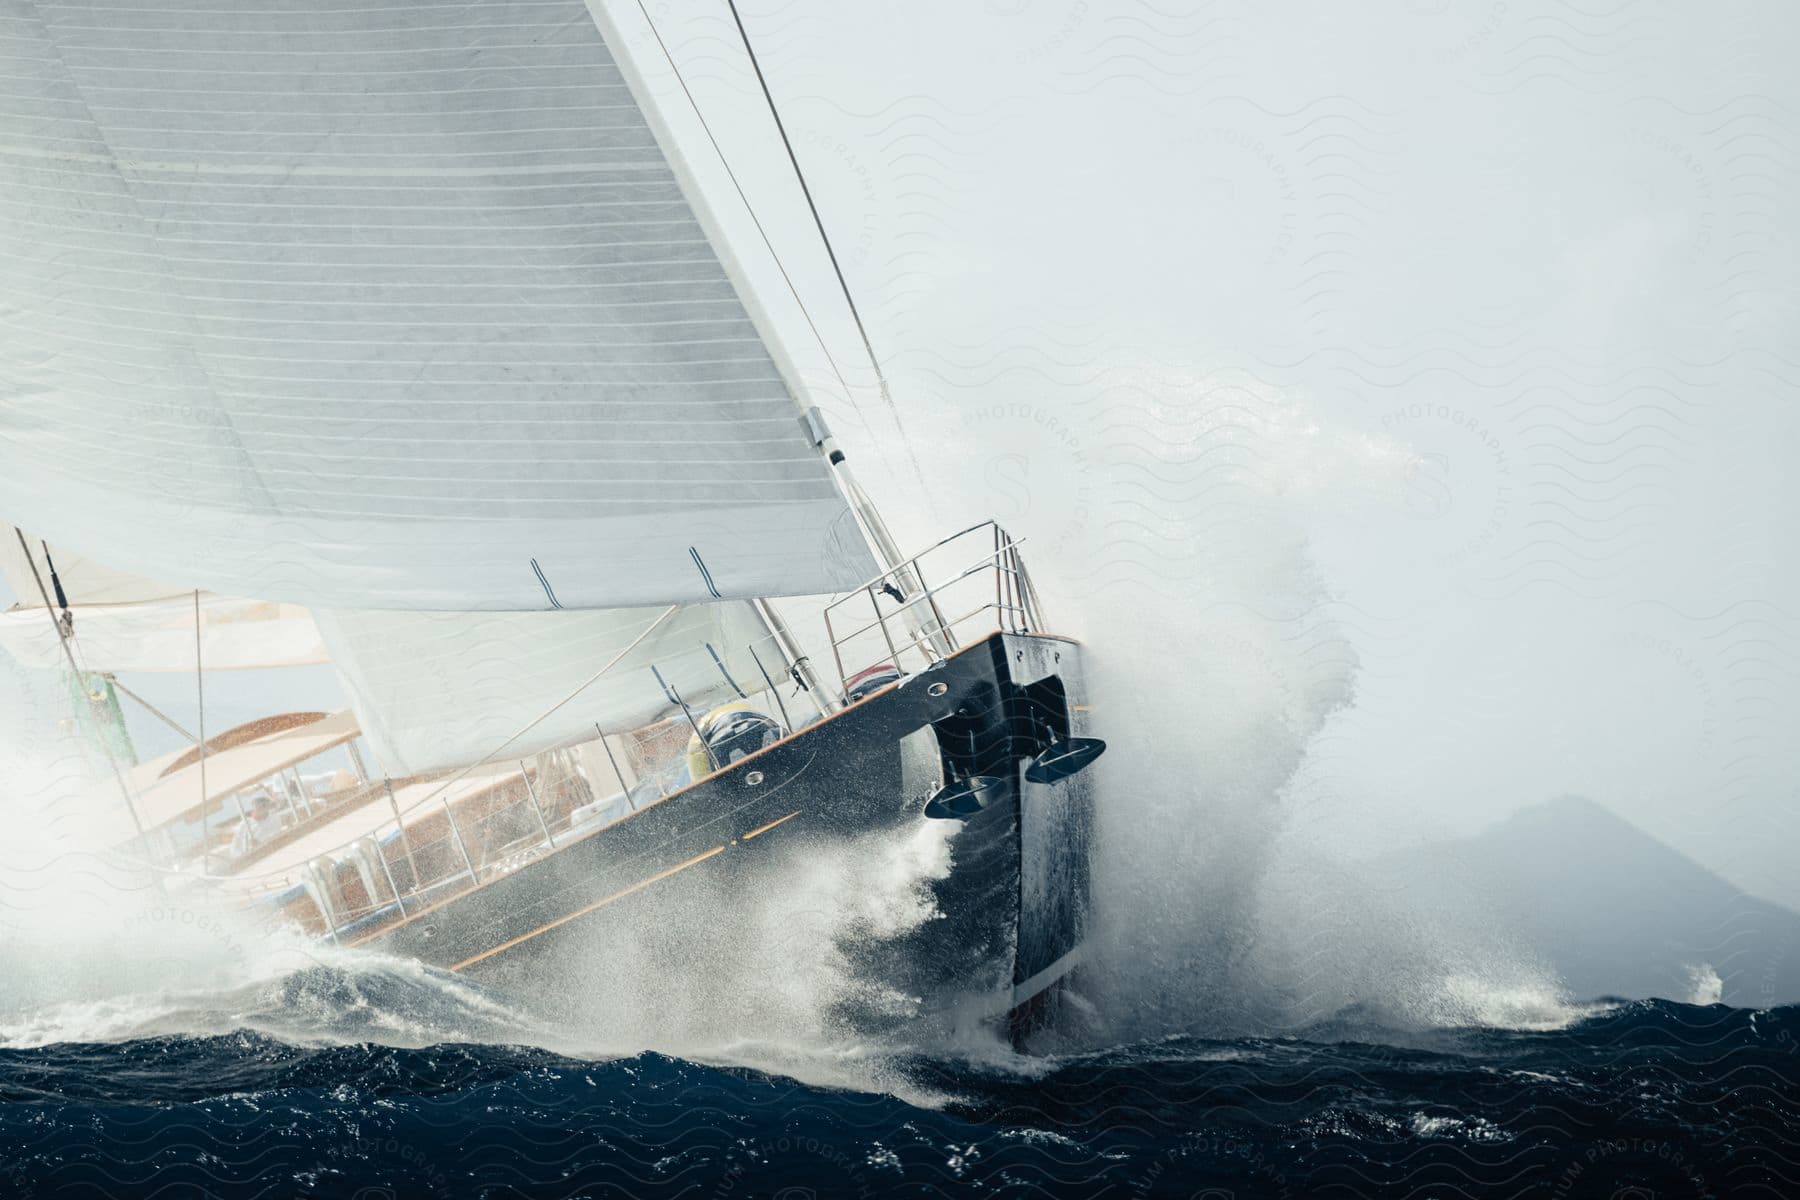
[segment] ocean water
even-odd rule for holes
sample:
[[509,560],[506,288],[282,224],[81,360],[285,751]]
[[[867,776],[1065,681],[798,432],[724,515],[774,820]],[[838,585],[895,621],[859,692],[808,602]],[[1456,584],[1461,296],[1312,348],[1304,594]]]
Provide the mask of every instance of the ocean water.
[[542,1048],[545,1030],[509,1001],[430,971],[374,960],[315,964],[227,992],[163,992],[160,999],[55,1005],[0,1029],[0,1195],[19,1198],[77,1196],[363,1197],[850,1196],[1590,1196],[1617,1198],[1800,1195],[1800,1008],[1749,1010],[1658,1001],[1598,1002],[1547,1028],[1389,1029],[1357,1009],[1283,1037],[1171,1037],[1038,1058],[837,1045],[771,1068],[769,1047],[745,1046],[692,1059],[661,1053],[572,1052]]

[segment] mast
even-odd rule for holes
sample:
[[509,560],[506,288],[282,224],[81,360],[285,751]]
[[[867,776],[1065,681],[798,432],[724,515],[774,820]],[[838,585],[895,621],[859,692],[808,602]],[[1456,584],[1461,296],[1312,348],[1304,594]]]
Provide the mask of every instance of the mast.
[[916,637],[922,638],[931,652],[939,658],[947,657],[955,650],[933,601],[922,614],[912,602],[927,595],[922,579],[911,563],[903,557],[874,504],[856,481],[844,452],[838,447],[821,411],[815,406],[806,409],[801,418],[802,424],[814,446],[825,456],[841,492],[857,518],[877,558],[885,567],[904,607],[903,618]]
[[820,409],[816,406],[809,406],[801,414],[801,423],[811,443],[827,461],[835,481],[864,530],[872,551],[887,570],[892,571],[900,567],[904,560],[890,532],[873,502],[856,480],[849,466],[847,456],[838,446]]
[[822,714],[841,706],[840,698],[824,687],[808,655],[773,604],[768,599],[759,599],[752,602],[752,606],[772,639],[789,664],[793,679],[808,693]]

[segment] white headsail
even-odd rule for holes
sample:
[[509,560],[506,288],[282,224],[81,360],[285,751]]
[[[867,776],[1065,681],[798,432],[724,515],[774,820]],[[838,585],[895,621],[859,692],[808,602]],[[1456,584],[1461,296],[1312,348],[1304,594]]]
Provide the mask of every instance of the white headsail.
[[[320,612],[319,619],[371,750],[385,773],[397,777],[491,759],[518,759],[553,746],[636,727],[679,710],[666,699],[651,665],[697,713],[736,693],[706,647],[718,653],[732,679],[748,693],[767,686],[747,646],[767,634],[747,603],[686,606],[658,624],[663,609],[547,614],[366,612],[351,614]],[[756,649],[771,672],[780,670],[766,642]],[[617,657],[618,661],[592,684],[588,682]]]
[[281,0],[143,0],[104,11],[70,0],[0,0],[0,416],[0,516],[117,567],[212,590],[336,609],[525,610],[610,607],[837,590],[872,574],[872,562],[843,501],[797,426],[791,394],[582,0],[518,0],[450,9],[422,0],[318,7]]
[[16,598],[16,605],[0,613],[0,647],[27,668],[60,669],[66,665],[57,610],[44,608],[45,594],[55,606],[51,565],[71,608],[74,658],[84,670],[104,672],[191,672],[196,668],[196,616],[200,625],[198,656],[208,670],[236,670],[316,664],[328,661],[323,641],[307,610],[292,604],[201,594],[197,607],[194,591],[128,574],[72,553],[26,539],[29,557],[10,528],[0,527],[0,573]]
[[70,604],[80,606],[137,604],[186,599],[191,602],[193,588],[133,575],[58,546],[49,546],[28,532],[21,535],[9,526],[0,529],[0,574],[20,606],[43,606],[40,585],[54,604],[52,569],[62,584]]

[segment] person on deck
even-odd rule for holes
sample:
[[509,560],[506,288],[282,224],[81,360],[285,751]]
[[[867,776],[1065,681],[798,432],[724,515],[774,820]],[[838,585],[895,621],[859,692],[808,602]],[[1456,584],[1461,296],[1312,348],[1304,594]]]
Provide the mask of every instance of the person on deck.
[[254,800],[249,814],[241,820],[232,841],[231,850],[234,857],[241,857],[257,846],[265,843],[281,832],[282,824],[280,814],[274,810],[272,802],[266,793],[259,793]]

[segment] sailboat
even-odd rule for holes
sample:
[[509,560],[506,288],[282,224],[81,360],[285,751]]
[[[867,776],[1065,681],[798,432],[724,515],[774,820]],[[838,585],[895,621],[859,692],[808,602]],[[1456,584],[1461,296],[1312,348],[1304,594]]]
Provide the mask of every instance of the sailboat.
[[[449,10],[423,0],[325,8],[252,0],[214,8],[156,0],[106,12],[63,0],[21,0],[0,24],[0,307],[0,514],[13,529],[0,561],[19,603],[0,617],[0,644],[26,664],[66,671],[116,775],[117,844],[174,888],[210,888],[315,936],[510,985],[657,910],[705,922],[710,907],[779,886],[780,864],[839,845],[942,829],[951,865],[928,885],[937,920],[853,949],[859,968],[904,1004],[900,1016],[994,1023],[1022,1046],[1050,1021],[1083,953],[1095,738],[1079,644],[1048,628],[1017,539],[986,521],[904,555],[766,318],[603,3],[500,0]],[[204,726],[207,672],[329,663],[345,686],[349,709],[277,713],[210,735]],[[122,674],[193,670],[201,720],[180,750],[138,763],[120,720]]]

